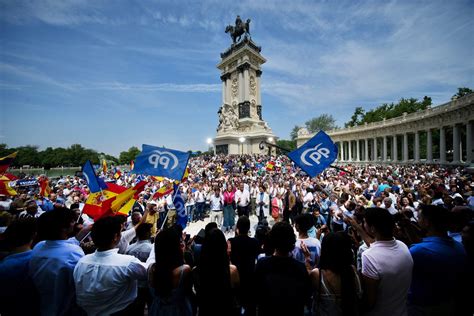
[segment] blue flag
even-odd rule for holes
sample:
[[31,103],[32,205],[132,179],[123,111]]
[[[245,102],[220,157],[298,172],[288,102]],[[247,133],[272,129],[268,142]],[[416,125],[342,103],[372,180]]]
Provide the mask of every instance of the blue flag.
[[174,194],[173,203],[175,207],[177,216],[177,224],[181,225],[182,229],[186,228],[187,224],[187,217],[184,200],[183,199],[178,185],[174,184],[173,189],[174,187]]
[[180,181],[185,173],[189,157],[189,153],[170,149],[142,144],[142,151],[136,158],[133,173],[145,174],[149,175],[166,177]]
[[326,168],[337,158],[338,150],[337,146],[332,141],[330,137],[324,131],[319,131],[316,135],[299,148],[289,153],[288,157],[312,178],[322,172]]
[[82,169],[83,175],[85,178],[89,187],[91,193],[95,193],[101,191],[101,189],[107,189],[107,186],[103,180],[98,178],[97,177],[91,162],[88,159]]

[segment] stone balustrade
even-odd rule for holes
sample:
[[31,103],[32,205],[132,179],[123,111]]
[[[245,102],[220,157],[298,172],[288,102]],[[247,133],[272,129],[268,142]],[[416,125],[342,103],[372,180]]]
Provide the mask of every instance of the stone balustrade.
[[[474,93],[435,107],[428,108],[424,110],[394,118],[353,127],[332,130],[327,132],[338,146],[339,150],[338,162],[345,163],[423,163],[452,164],[456,165],[472,163],[474,158],[473,148],[474,134],[473,126],[474,122]],[[298,147],[314,136],[302,130],[298,134],[297,143]],[[422,153],[420,149],[422,139],[426,150]],[[435,137],[438,141],[435,145],[433,141]],[[452,139],[447,140],[447,133]],[[432,149],[436,148],[436,155]]]

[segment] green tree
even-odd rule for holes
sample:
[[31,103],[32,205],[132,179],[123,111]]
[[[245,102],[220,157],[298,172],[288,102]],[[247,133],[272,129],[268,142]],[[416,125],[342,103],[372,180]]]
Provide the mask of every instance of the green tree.
[[[280,147],[288,150],[291,151],[295,150],[297,146],[296,141],[297,140],[289,140],[279,139],[278,141],[277,139],[276,145]],[[285,154],[288,152],[284,151],[283,151],[277,148],[277,153],[280,154]]]
[[452,99],[455,99],[460,98],[466,95],[473,93],[474,91],[469,88],[465,87],[460,87],[459,89],[458,87],[458,92],[454,95],[453,95]]
[[119,158],[119,163],[122,164],[129,164],[131,160],[134,160],[137,155],[141,152],[137,147],[133,146],[128,149],[128,151],[124,151],[120,153]]
[[326,131],[334,129],[337,127],[335,122],[336,122],[332,115],[328,114],[323,114],[321,115],[313,118],[304,123],[306,124],[305,125],[309,131],[309,132],[314,133],[320,131],[318,130],[322,130]]
[[300,126],[296,125],[295,125],[290,133],[290,136],[291,140],[296,140],[298,136],[298,131],[300,128]]
[[360,123],[364,116],[365,112],[363,108],[361,107],[356,107],[356,108],[353,115],[352,114],[351,119],[349,122],[345,123],[345,127],[352,127],[360,124]]

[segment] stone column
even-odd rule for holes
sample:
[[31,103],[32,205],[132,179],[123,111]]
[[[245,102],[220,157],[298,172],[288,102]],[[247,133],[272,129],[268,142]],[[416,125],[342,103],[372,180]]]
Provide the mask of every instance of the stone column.
[[257,90],[256,93],[256,101],[257,105],[261,105],[261,78],[262,72],[261,70],[257,70],[256,73]]
[[428,163],[432,163],[433,159],[432,144],[432,133],[431,129],[428,129],[427,132],[427,155],[426,162]]
[[240,103],[244,102],[244,88],[245,84],[244,79],[244,75],[243,71],[239,71],[239,98],[238,103]]
[[473,134],[474,132],[473,125],[473,121],[469,121],[466,126],[466,161],[467,163],[471,163],[474,158],[473,148],[474,148],[473,140],[474,140]]
[[244,70],[244,97],[241,102],[246,101],[250,101],[250,91],[249,86],[250,80],[249,73],[249,69],[247,66]]
[[227,82],[226,78],[223,78],[222,83],[222,104],[226,104],[227,90]]
[[358,140],[360,139],[356,140],[356,151],[357,149],[356,156],[356,161],[360,161],[361,160],[360,157],[360,140]]
[[344,141],[342,141],[340,142],[341,146],[341,161],[345,161],[344,152]]
[[459,125],[455,124],[453,127],[453,163],[460,163],[460,134]]
[[415,136],[414,153],[414,161],[415,163],[419,163],[420,158],[419,145],[419,131],[415,131]]
[[403,146],[403,162],[408,162],[409,157],[408,152],[408,134],[406,133],[404,133]]
[[367,138],[365,139],[364,154],[364,159],[367,163],[369,160],[369,150],[368,152],[369,142]]
[[352,141],[348,141],[348,161],[352,161]]
[[386,162],[387,162],[387,136],[383,136],[383,161]]
[[397,134],[393,135],[392,146],[392,161],[395,162],[398,160],[398,153],[397,138]]
[[445,127],[441,127],[440,130],[440,143],[439,147],[440,151],[440,164],[445,164],[446,162],[446,136]]
[[377,141],[377,140],[376,136],[374,139],[373,137],[373,145],[374,143],[373,150],[373,161],[377,161],[378,159]]

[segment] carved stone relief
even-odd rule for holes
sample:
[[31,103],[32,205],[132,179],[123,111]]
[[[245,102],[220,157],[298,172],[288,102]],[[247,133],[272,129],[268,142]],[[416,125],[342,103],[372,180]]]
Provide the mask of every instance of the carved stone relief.
[[256,81],[254,76],[250,76],[249,82],[250,81],[249,85],[250,89],[250,95],[255,96],[256,94]]

